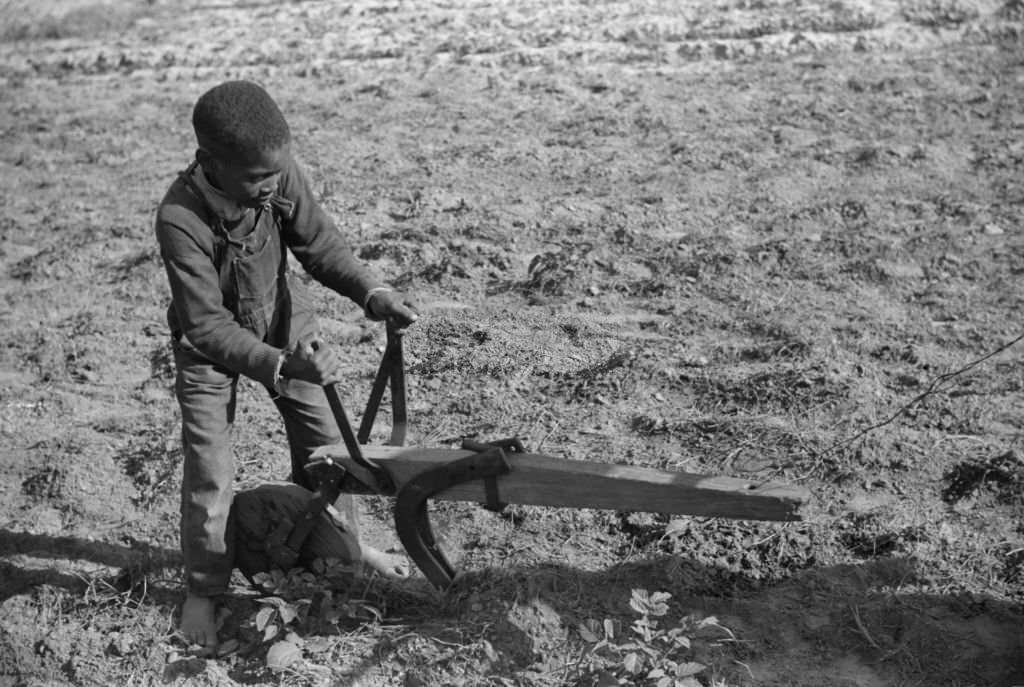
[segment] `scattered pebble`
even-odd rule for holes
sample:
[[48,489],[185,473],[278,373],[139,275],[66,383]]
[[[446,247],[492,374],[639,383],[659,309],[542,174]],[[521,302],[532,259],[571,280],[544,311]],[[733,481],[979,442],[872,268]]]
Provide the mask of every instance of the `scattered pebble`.
[[1002,227],[994,223],[988,223],[983,227],[983,231],[986,235],[990,235],[994,236],[998,235],[1002,235],[1005,233]]

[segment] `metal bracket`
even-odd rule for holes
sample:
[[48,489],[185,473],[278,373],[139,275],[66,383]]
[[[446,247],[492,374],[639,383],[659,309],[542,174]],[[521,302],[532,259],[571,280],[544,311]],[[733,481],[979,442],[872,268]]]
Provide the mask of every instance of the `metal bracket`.
[[[496,448],[513,453],[525,453],[524,445],[518,437],[505,439],[484,443],[469,439],[463,439],[462,444],[463,449],[484,453],[492,451]],[[483,507],[494,512],[501,512],[508,504],[502,501],[498,492],[496,475],[492,475],[483,478],[485,485],[486,502]]]
[[373,477],[375,484],[371,485],[377,493],[384,494],[394,493],[395,487],[391,476],[386,469],[363,456],[362,450],[345,411],[335,384],[330,384],[323,387],[331,409],[342,435],[343,442],[349,455],[357,465],[366,469]]
[[341,492],[341,484],[346,472],[342,466],[326,461],[316,461],[306,466],[306,470],[311,473],[314,482],[317,488],[288,539],[288,546],[297,552],[315,525],[316,519],[330,506],[334,504]]
[[481,479],[495,482],[495,502],[497,502],[496,487],[496,477],[510,472],[511,468],[501,446],[480,444],[487,447],[482,452],[459,459],[421,473],[409,481],[399,489],[394,508],[394,517],[397,534],[407,553],[433,585],[443,591],[450,587],[455,577],[455,571],[438,546],[431,528],[427,508],[427,499],[456,484]]
[[341,483],[346,473],[344,467],[333,462],[321,460],[313,462],[306,466],[306,470],[310,473],[317,488],[295,522],[287,518],[282,519],[266,539],[265,549],[270,560],[281,570],[288,570],[294,567],[299,557],[303,545],[315,526],[317,518],[331,505],[336,501],[341,492]]

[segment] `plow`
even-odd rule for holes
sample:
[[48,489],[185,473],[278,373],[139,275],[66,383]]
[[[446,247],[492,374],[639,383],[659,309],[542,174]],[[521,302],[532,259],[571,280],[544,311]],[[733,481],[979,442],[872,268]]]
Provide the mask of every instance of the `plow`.
[[[513,504],[562,508],[584,508],[749,520],[800,521],[802,508],[811,500],[809,490],[779,481],[760,481],[724,476],[712,476],[671,470],[570,459],[528,451],[519,437],[489,441],[463,440],[460,448],[426,448],[405,446],[408,424],[402,330],[388,323],[386,347],[357,431],[350,421],[335,384],[323,387],[343,439],[340,443],[317,448],[307,467],[317,488],[312,492],[293,486],[292,505],[257,542],[249,541],[244,545],[260,549],[260,555],[274,567],[288,569],[300,562],[311,538],[334,541],[326,548],[339,551],[342,558],[352,558],[351,544],[335,530],[342,522],[332,505],[342,493],[393,497],[394,528],[406,553],[433,586],[444,592],[452,586],[458,574],[439,547],[430,523],[428,505],[431,500],[475,502],[496,513]],[[381,402],[389,389],[392,421],[388,445],[367,445]],[[244,503],[245,492],[236,496],[236,504]]]

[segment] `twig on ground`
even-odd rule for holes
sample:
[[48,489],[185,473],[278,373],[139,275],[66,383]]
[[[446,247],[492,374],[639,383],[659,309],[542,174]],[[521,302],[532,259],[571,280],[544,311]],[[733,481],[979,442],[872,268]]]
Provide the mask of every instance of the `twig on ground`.
[[752,680],[756,679],[749,666],[745,663],[739,660],[733,659],[733,662],[743,667],[746,671]]
[[872,424],[849,437],[836,442],[822,451],[818,456],[824,456],[851,444],[872,432],[891,423],[914,406],[929,396],[937,392],[940,385],[970,370],[1011,347],[1024,339],[1024,334],[1021,334],[1000,346],[996,349],[976,359],[953,371],[936,376],[922,392],[900,407],[885,419]]
[[877,650],[882,651],[881,647],[870,634],[861,620],[858,608],[853,603],[849,607],[851,611],[853,619],[860,633],[871,646]]

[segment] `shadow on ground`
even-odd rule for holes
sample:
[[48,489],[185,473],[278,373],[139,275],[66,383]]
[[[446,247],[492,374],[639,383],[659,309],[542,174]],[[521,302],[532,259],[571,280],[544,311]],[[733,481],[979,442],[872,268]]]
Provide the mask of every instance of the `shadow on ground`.
[[[462,575],[443,599],[418,580],[397,591],[389,615],[394,622],[415,629],[410,638],[432,637],[441,646],[468,646],[485,638],[493,652],[490,669],[501,675],[560,675],[561,684],[578,684],[579,671],[564,665],[548,665],[545,657],[562,655],[549,649],[579,639],[578,626],[585,621],[611,619],[628,635],[630,623],[638,616],[628,608],[631,591],[637,588],[671,593],[669,624],[688,616],[715,616],[732,635],[718,629],[693,640],[694,659],[716,667],[731,685],[774,685],[801,686],[919,684],[1024,685],[1024,608],[978,594],[937,595],[913,592],[917,564],[910,558],[888,558],[862,563],[807,570],[787,580],[751,591],[751,585],[724,585],[712,593],[699,580],[716,574],[703,564],[677,557],[665,557],[588,572],[560,565],[484,570]],[[390,642],[377,647],[362,670],[370,671],[382,651],[399,654],[413,684],[443,684],[446,677],[434,655]]]
[[[863,563],[808,569],[778,583],[759,585],[681,556],[665,556],[586,572],[560,564],[478,570],[460,575],[446,595],[438,593],[422,578],[379,585],[375,591],[386,613],[381,632],[368,632],[376,643],[347,673],[354,679],[373,673],[387,654],[404,666],[406,684],[442,684],[460,669],[520,677],[558,674],[565,684],[580,684],[581,666],[548,665],[548,657],[564,655],[551,649],[572,642],[585,649],[577,628],[588,621],[612,620],[625,638],[636,615],[628,605],[634,588],[671,593],[669,624],[688,616],[715,616],[723,628],[693,640],[693,659],[711,666],[732,685],[885,685],[894,683],[1004,685],[1024,684],[1024,608],[980,594],[927,594],[915,592],[917,562],[910,558],[882,558]],[[180,553],[138,541],[125,545],[0,530],[0,603],[47,585],[84,595],[90,580],[75,571],[74,562],[92,562],[118,571],[107,582],[124,593],[135,596],[141,579],[180,564]],[[167,608],[178,602],[178,585],[147,585],[147,604]],[[243,661],[229,671],[238,683],[254,683],[266,675]],[[253,598],[229,600],[238,619],[247,618]],[[387,627],[403,628],[398,638]],[[787,665],[801,672],[787,674]]]
[[[181,565],[180,551],[154,546],[146,542],[131,540],[126,546],[79,538],[25,533],[0,529],[0,550],[5,558],[0,561],[0,602],[40,585],[50,585],[76,591],[84,590],[89,584],[89,575],[82,573],[82,565],[94,564],[96,570],[110,570],[113,585],[123,590],[129,590],[139,577],[156,571]],[[162,591],[158,588],[151,588],[149,593],[175,593],[171,590]]]

